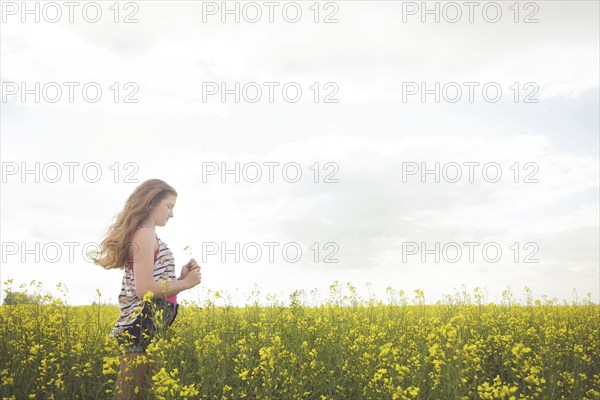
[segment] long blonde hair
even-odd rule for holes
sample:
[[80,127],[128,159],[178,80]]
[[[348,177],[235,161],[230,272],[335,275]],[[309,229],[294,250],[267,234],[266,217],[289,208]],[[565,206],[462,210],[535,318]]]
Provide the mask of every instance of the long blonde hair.
[[131,251],[127,251],[131,245],[131,240],[137,226],[149,216],[151,212],[151,208],[157,205],[170,194],[177,196],[175,189],[162,180],[156,179],[151,179],[143,182],[134,190],[127,200],[122,210],[116,216],[116,222],[108,228],[106,236],[100,245],[100,251],[93,251],[87,254],[93,260],[95,264],[99,265],[106,269],[124,269],[127,264]]

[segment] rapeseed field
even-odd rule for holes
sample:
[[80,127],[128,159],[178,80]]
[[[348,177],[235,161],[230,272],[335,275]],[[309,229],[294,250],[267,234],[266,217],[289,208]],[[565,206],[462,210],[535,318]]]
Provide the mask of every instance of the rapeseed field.
[[[154,338],[148,349],[148,399],[374,399],[428,399],[583,400],[600,399],[600,306],[587,299],[569,304],[555,300],[528,298],[524,304],[514,303],[510,291],[504,292],[501,304],[484,303],[478,288],[473,295],[459,292],[434,305],[425,304],[423,291],[417,291],[410,299],[402,292],[388,288],[389,301],[359,299],[354,294],[355,290],[349,282],[350,295],[344,295],[340,283],[332,283],[329,299],[316,307],[305,304],[299,292],[294,292],[286,306],[272,297],[268,306],[256,303],[237,308],[226,303],[220,292],[211,292],[202,307],[189,303],[181,304],[175,324]],[[112,399],[119,370],[120,350],[116,340],[107,336],[120,312],[119,308],[101,303],[87,306],[70,306],[62,299],[37,292],[37,303],[0,306],[0,399]]]

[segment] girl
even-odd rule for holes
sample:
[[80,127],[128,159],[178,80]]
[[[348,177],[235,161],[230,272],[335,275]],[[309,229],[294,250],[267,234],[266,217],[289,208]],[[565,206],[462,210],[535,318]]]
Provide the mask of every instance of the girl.
[[[179,306],[176,299],[178,293],[196,286],[201,282],[200,267],[193,258],[182,267],[180,277],[176,278],[173,254],[165,242],[158,237],[155,231],[156,226],[164,226],[172,216],[178,193],[169,185],[160,179],[150,179],[140,184],[128,198],[123,209],[117,216],[116,221],[110,228],[100,247],[101,257],[91,256],[95,263],[107,269],[118,268],[124,269],[121,291],[119,297],[120,315],[108,337],[117,339],[124,349],[121,359],[120,373],[117,380],[115,393],[117,399],[144,399],[147,383],[145,378],[147,366],[146,348],[158,329],[154,322],[159,322],[163,329],[167,328],[174,322]],[[162,321],[153,316],[157,310],[162,310]],[[132,363],[134,368],[127,368]]]

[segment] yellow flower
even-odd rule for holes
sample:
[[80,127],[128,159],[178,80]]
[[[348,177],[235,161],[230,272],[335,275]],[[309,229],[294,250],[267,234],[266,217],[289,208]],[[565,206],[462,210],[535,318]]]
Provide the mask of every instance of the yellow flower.
[[147,291],[144,295],[143,297],[143,301],[146,302],[151,302],[154,297],[154,295],[152,291]]

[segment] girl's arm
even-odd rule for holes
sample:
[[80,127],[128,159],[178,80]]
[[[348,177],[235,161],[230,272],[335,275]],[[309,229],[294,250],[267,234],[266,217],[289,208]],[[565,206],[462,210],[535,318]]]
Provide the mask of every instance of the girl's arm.
[[132,257],[134,270],[136,293],[138,298],[142,300],[144,296],[148,291],[152,292],[154,298],[165,298],[172,295],[180,293],[182,291],[189,289],[187,280],[178,280],[172,281],[165,285],[154,281],[153,277],[154,269],[154,249],[156,246],[156,239],[155,234],[152,230],[146,229],[140,229],[135,231],[132,240],[132,247],[136,250]]

